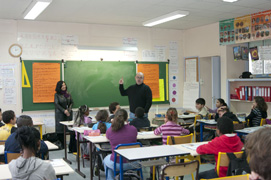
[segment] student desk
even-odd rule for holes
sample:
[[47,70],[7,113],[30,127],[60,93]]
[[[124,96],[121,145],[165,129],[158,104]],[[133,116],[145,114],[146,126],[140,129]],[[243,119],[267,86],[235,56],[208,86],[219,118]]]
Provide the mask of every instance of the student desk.
[[[209,142],[205,141],[207,142],[203,142],[191,143],[184,144],[170,145],[182,151],[189,152],[191,156],[196,156],[200,155],[196,152],[196,148],[200,145],[206,144]],[[188,148],[188,146],[191,146],[191,148]]]
[[[83,136],[83,138],[87,141],[89,141],[89,146],[90,152],[89,150],[90,164],[90,179],[93,180],[93,172],[92,155],[92,148],[93,144],[97,144],[109,142],[109,141],[104,134],[100,136]],[[160,139],[163,137],[160,135],[155,135],[152,130],[148,132],[138,132],[137,138],[138,140],[143,139],[145,140],[150,139]]]
[[4,155],[4,150],[5,146],[4,145],[0,145],[0,155]]
[[200,142],[204,141],[203,140],[203,129],[204,125],[216,125],[217,123],[214,119],[212,120],[204,120],[200,119],[196,121],[200,123]]
[[256,127],[250,127],[238,130],[236,130],[234,131],[238,133],[237,134],[240,138],[242,135],[246,135],[253,132],[258,130],[259,129],[263,128],[265,126],[258,126]]
[[[54,169],[56,174],[57,178],[63,179],[64,174],[65,175],[68,175],[72,173],[74,173],[74,171],[65,161],[61,159],[61,161],[63,161],[64,166],[53,166]],[[3,164],[5,165],[0,165],[0,171],[1,177],[0,175],[0,180],[4,180],[11,179],[12,177],[8,167],[8,164]]]
[[180,156],[189,155],[190,153],[186,151],[181,151],[180,149],[173,147],[175,146],[164,145],[160,145],[162,146],[157,146],[145,147],[126,149],[114,150],[116,153],[120,155],[120,180],[123,180],[123,158],[124,158],[130,161],[141,160],[151,159],[158,158],[174,156]]

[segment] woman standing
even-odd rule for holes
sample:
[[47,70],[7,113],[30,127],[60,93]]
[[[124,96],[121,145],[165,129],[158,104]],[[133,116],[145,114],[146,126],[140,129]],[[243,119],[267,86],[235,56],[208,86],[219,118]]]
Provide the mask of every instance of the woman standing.
[[73,102],[72,98],[70,94],[67,90],[67,87],[64,81],[59,81],[56,86],[55,92],[56,91],[54,100],[55,106],[55,131],[57,134],[59,140],[60,140],[63,146],[64,142],[64,134],[63,136],[64,130],[64,126],[59,123],[61,121],[67,121],[72,120],[72,108]]

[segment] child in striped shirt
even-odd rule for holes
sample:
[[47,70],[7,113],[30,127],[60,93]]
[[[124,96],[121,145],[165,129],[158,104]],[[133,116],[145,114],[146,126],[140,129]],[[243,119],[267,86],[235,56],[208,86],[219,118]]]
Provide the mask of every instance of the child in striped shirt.
[[176,108],[169,108],[167,111],[165,118],[165,124],[162,125],[154,130],[154,134],[157,135],[158,135],[162,134],[163,144],[167,144],[167,136],[175,136],[186,135],[190,133],[189,130],[185,129],[184,128],[177,124],[178,114]]

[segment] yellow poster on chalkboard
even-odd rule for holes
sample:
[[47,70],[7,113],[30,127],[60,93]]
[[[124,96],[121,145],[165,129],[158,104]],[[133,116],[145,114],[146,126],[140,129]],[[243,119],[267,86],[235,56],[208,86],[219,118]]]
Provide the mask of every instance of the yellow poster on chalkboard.
[[54,100],[55,88],[58,81],[60,81],[60,63],[33,63],[32,71],[33,75],[33,103],[43,103],[54,102]]
[[161,97],[157,98],[153,98],[152,101],[154,102],[158,102],[165,101],[165,96],[164,83],[164,79],[159,79],[159,96]]

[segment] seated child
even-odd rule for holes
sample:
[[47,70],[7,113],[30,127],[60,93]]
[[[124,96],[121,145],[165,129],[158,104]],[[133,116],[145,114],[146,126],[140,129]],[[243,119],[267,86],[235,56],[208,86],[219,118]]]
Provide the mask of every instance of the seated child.
[[48,179],[52,180],[57,178],[56,177],[55,172],[53,166],[48,162],[46,162],[36,157],[35,156],[38,151],[40,147],[40,134],[38,130],[33,127],[23,126],[24,127],[20,127],[17,131],[16,139],[19,143],[22,150],[22,154],[19,158],[12,160],[9,164],[9,169],[11,173],[12,177],[13,180],[31,179],[40,180]]
[[271,178],[271,168],[270,164],[271,160],[270,152],[271,146],[271,128],[264,128],[249,134],[246,139],[245,145],[245,149],[247,153],[247,154],[250,158],[249,164],[251,171],[250,180],[270,180]]
[[118,102],[112,102],[109,106],[109,110],[110,114],[108,120],[106,121],[111,123],[112,119],[114,119],[114,118],[116,111],[120,109],[120,106]]
[[206,105],[205,99],[201,98],[198,98],[195,103],[196,103],[196,108],[198,111],[198,113],[196,114],[201,115],[202,118],[206,117],[208,114],[207,108],[205,107],[205,103]]
[[[18,118],[17,123],[17,125],[18,129],[16,131],[9,136],[5,143],[5,151],[15,152],[16,153],[20,153],[22,150],[19,143],[16,139],[17,132],[18,130],[19,129],[24,126],[32,127],[33,126],[33,122],[31,117],[26,115],[22,115]],[[36,155],[37,157],[41,157],[41,154],[46,155],[48,154],[48,148],[44,141],[41,140],[40,143],[40,148]]]
[[[91,125],[92,121],[88,116],[89,114],[89,107],[87,105],[83,105],[81,106],[80,106],[77,113],[75,117],[74,124],[75,127],[86,126],[84,127],[89,127]],[[84,158],[87,159],[89,158],[89,153],[87,143],[82,143],[81,145],[80,143],[81,150],[82,148],[82,153]],[[75,134],[76,136],[75,135],[76,140],[78,138],[76,134]],[[80,139],[82,140],[81,136]]]
[[163,134],[162,135],[163,144],[167,144],[167,136],[177,136],[186,135],[190,133],[189,130],[184,129],[183,127],[177,124],[178,114],[176,108],[169,108],[166,113],[165,120],[165,124],[162,125],[154,130],[154,134],[157,135]]
[[[108,175],[107,179],[109,180],[113,180],[114,178],[114,170],[113,172],[114,166],[114,150],[116,146],[120,144],[135,143],[137,142],[137,129],[133,126],[129,125],[127,122],[128,118],[128,114],[126,110],[122,109],[119,109],[116,113],[113,121],[112,122],[112,126],[108,129],[106,133],[106,137],[109,139],[111,147],[112,147],[112,154],[106,156],[104,160],[104,166],[105,170],[108,170]],[[134,169],[134,166],[130,163],[127,162],[124,157],[123,164],[123,170]],[[120,156],[116,157],[117,161],[116,165],[116,169],[119,170],[119,157]]]
[[96,118],[97,122],[97,123],[93,125],[92,129],[94,130],[99,129],[101,133],[101,134],[105,134],[108,128],[109,129],[111,127],[111,123],[110,122],[106,122],[108,119],[108,112],[105,110],[99,110],[95,118]]
[[17,129],[14,126],[16,122],[16,118],[15,114],[12,110],[8,110],[8,111],[3,112],[3,120],[5,124],[4,126],[0,127],[0,140],[2,141],[6,141],[8,137],[9,137],[11,133],[12,133]]
[[0,127],[4,126],[6,124],[2,123],[2,111],[0,107]]
[[213,109],[215,110],[208,108],[206,105],[206,109],[207,108],[209,113],[217,113],[218,108],[222,107],[223,106],[227,106],[227,105],[224,100],[225,99],[219,98],[218,98],[216,102],[216,109]]
[[139,132],[140,128],[146,127],[150,127],[150,122],[148,118],[143,116],[145,115],[144,114],[145,110],[141,107],[137,107],[135,110],[135,114],[136,118],[131,121],[130,124],[131,125],[135,126]]
[[220,107],[218,110],[218,117],[215,118],[216,122],[218,118],[223,117],[227,117],[231,119],[231,120],[236,122],[241,123],[237,117],[236,115],[231,112],[230,112],[228,107]]
[[247,122],[248,118],[249,120],[249,126],[251,127],[260,126],[261,120],[262,118],[266,118],[267,116],[267,111],[268,107],[263,97],[257,96],[255,96],[254,99],[253,104],[251,109],[251,113],[245,118]]
[[[218,119],[216,132],[219,137],[214,138],[212,141],[207,144],[202,145],[198,147],[196,151],[197,151],[198,154],[214,154],[216,162],[217,162],[218,154],[220,152],[238,152],[242,150],[243,144],[240,139],[236,134],[233,134],[233,122],[230,118],[226,117],[222,117]],[[207,179],[216,178],[217,176],[216,168],[211,170],[199,173],[199,179]],[[227,171],[227,167],[220,167],[220,172],[219,177],[223,177],[226,176]]]

